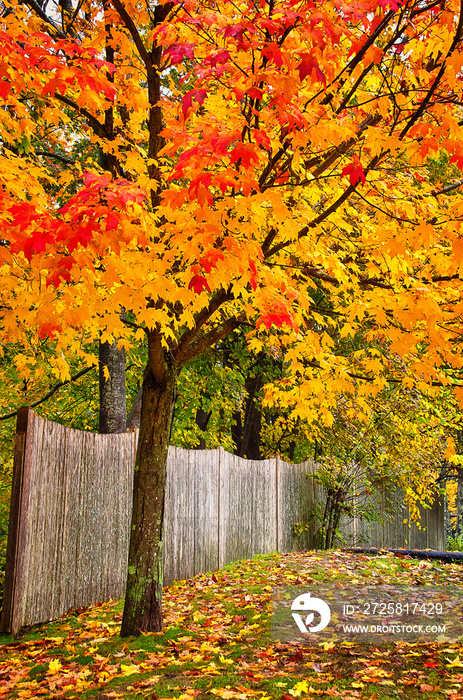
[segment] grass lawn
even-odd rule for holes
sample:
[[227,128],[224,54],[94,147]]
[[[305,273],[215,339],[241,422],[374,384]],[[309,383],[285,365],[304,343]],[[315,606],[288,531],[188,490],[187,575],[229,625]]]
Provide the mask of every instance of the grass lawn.
[[123,602],[111,602],[70,613],[56,622],[31,628],[14,641],[4,635],[0,640],[0,698],[85,698],[99,700],[114,698],[180,698],[184,700],[209,698],[273,700],[301,698],[342,698],[348,700],[398,698],[434,698],[463,699],[463,646],[450,643],[408,644],[401,641],[377,648],[340,643],[331,648],[320,646],[309,648],[292,644],[272,643],[270,637],[270,596],[272,586],[312,584],[316,582],[360,585],[385,584],[438,585],[463,585],[463,567],[387,556],[371,557],[333,551],[267,555],[230,565],[219,571],[176,583],[164,590],[164,632],[121,640],[118,635]]

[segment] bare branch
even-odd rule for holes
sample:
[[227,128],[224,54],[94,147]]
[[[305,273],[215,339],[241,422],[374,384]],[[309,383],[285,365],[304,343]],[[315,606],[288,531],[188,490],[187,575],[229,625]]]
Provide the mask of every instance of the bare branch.
[[84,108],[80,107],[77,103],[63,95],[55,92],[55,98],[73,109],[84,117],[85,117],[88,123],[91,127],[96,135],[105,138],[106,134],[104,127],[90,112]]
[[[75,381],[89,372],[94,369],[96,365],[83,369],[69,379],[63,382],[59,382],[46,394],[40,399],[36,401],[29,405],[29,408],[34,408],[48,400],[54,393],[64,386],[70,383]],[[14,417],[17,415],[17,411],[13,412],[2,416],[0,416],[0,422]]]
[[58,37],[63,39],[67,38],[60,28],[50,19],[39,4],[34,0],[24,0],[25,4],[29,6],[40,18],[50,26],[52,30],[51,34]]
[[41,156],[52,158],[56,159],[66,164],[75,164],[75,160],[57,153],[45,151],[35,151],[36,155]]

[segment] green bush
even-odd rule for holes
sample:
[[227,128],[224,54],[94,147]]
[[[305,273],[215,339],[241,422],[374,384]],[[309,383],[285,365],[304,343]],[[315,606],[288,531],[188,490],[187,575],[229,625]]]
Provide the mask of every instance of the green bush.
[[459,551],[463,552],[463,535],[458,535],[460,536],[450,537],[447,539],[446,548],[447,551]]

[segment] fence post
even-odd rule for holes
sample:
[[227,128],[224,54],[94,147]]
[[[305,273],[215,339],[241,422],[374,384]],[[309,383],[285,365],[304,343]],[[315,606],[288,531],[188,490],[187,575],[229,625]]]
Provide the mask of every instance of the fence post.
[[14,452],[13,475],[10,504],[9,524],[7,545],[3,603],[0,627],[1,632],[6,633],[11,632],[15,637],[21,626],[20,615],[17,609],[17,602],[20,598],[19,591],[23,581],[24,573],[21,559],[24,554],[26,529],[28,521],[27,510],[30,476],[29,472],[33,434],[34,412],[26,406],[18,409]]

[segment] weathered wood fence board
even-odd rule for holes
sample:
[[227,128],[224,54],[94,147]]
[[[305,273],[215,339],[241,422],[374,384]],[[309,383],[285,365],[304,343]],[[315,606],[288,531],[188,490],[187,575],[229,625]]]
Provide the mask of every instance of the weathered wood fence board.
[[276,535],[277,529],[276,517],[275,460],[246,461],[221,449],[220,454],[220,493],[219,508],[220,516],[219,539],[219,558],[220,566],[241,558],[250,558],[256,554],[276,551],[277,547]]
[[354,544],[364,544],[379,548],[383,547],[396,548],[405,547],[411,549],[434,549],[445,552],[446,541],[443,523],[444,519],[444,510],[443,495],[436,499],[431,508],[421,509],[421,519],[419,523],[406,524],[409,518],[409,511],[404,502],[404,492],[399,488],[395,493],[391,495],[383,491],[379,494],[377,504],[378,512],[385,515],[392,508],[392,517],[385,516],[383,523],[379,521],[368,523],[357,516],[348,525],[344,524],[344,530]]
[[315,480],[306,475],[315,473],[316,465],[313,461],[307,461],[301,464],[294,465],[277,458],[276,462],[277,466],[278,521],[278,551],[289,551],[299,548],[306,548],[314,546],[316,542],[316,526],[313,520],[309,526],[309,530],[304,532],[297,538],[293,533],[293,527],[295,523],[307,522],[310,514],[314,509],[317,502],[318,492]]
[[[75,430],[44,420],[27,408],[19,410],[17,429],[4,596],[1,629],[16,634],[23,626],[54,619],[71,609],[124,595],[132,497],[132,484],[137,434],[99,435]],[[168,457],[165,514],[164,559],[165,583],[218,568],[229,562],[275,551],[287,551],[316,545],[316,524],[297,538],[293,533],[293,523],[305,521],[324,495],[312,477],[317,465],[309,461],[295,466],[277,458],[261,461],[247,461],[219,449],[200,451],[170,447]],[[443,547],[443,506],[436,505],[422,515],[427,531],[409,530],[402,522],[405,511],[398,496],[399,515],[393,523],[368,526],[358,518],[351,524],[343,525],[355,544],[363,537],[373,546]]]
[[129,498],[132,489],[135,435],[131,433],[113,436],[108,440],[103,436],[74,430],[40,418],[31,411],[21,409],[17,427],[26,432],[18,435],[20,445],[15,452],[15,484],[13,488],[8,545],[9,552],[5,580],[5,593],[1,625],[4,630],[11,629],[15,634],[22,626],[58,617],[68,609],[111,597],[121,597],[124,592],[124,575],[120,574],[126,569],[130,511]]

